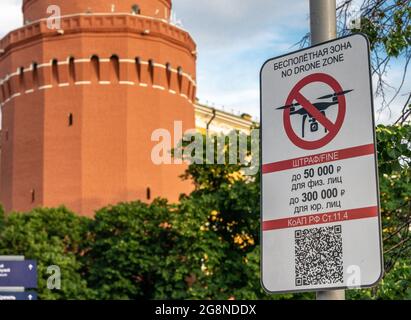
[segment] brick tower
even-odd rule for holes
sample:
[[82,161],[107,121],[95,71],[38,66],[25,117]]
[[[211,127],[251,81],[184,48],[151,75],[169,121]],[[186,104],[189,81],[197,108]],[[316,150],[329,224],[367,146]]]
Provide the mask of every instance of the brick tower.
[[[151,159],[151,151],[156,142],[151,141],[151,132],[162,127],[173,133],[174,121],[183,121],[183,130],[194,128],[194,109],[196,66],[196,45],[188,33],[169,23],[172,0],[23,0],[24,26],[7,34],[0,42],[0,99],[2,112],[0,200],[6,210],[27,211],[34,207],[63,205],[83,215],[92,215],[94,210],[106,205],[135,200],[149,201],[159,195],[175,202],[181,193],[191,191],[191,182],[182,182],[179,177],[186,167],[180,165],[155,165]],[[61,25],[56,29],[55,21],[50,21],[50,5],[57,5],[61,10]]]

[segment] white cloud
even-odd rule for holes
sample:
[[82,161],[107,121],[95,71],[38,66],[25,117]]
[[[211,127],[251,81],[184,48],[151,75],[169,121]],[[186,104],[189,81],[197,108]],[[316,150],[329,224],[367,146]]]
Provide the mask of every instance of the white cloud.
[[281,0],[274,1],[260,0],[210,0],[202,2],[190,0],[173,0],[175,14],[183,21],[183,25],[192,33],[200,46],[205,49],[251,40],[263,33],[277,31],[283,28],[291,29],[295,29],[307,26],[308,1],[304,0],[297,0],[285,2]]
[[22,0],[1,0],[0,5],[0,37],[4,36],[8,32],[21,26],[23,18],[22,20],[21,6]]

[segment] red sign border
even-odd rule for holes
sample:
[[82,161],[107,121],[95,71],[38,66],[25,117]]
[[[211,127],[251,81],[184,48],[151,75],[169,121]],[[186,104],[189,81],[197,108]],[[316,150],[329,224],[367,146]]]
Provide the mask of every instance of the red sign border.
[[[313,150],[322,148],[333,140],[340,130],[344,122],[346,111],[346,100],[344,95],[340,95],[338,98],[338,114],[337,119],[334,125],[336,130],[329,131],[327,135],[319,140],[313,141],[309,141],[302,139],[296,135],[291,125],[291,120],[290,118],[291,112],[290,108],[285,109],[283,115],[284,128],[287,135],[294,145],[305,150]],[[341,86],[336,79],[329,75],[322,73],[316,73],[307,76],[298,82],[291,91],[286,101],[286,105],[292,105],[298,93],[307,85],[311,83],[320,82],[327,84],[333,89],[335,93],[342,92],[343,90]]]

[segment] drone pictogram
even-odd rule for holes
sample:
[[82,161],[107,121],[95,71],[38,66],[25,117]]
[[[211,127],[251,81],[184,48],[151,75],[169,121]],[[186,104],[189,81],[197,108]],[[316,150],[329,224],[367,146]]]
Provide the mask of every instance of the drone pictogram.
[[[306,121],[309,117],[310,129],[311,132],[317,132],[319,129],[319,124],[317,118],[308,111],[303,107],[302,107],[300,103],[293,103],[275,109],[282,110],[289,109],[291,115],[298,115],[302,116],[302,137],[305,138],[305,131]],[[320,97],[315,100],[322,100],[331,99],[331,101],[325,102],[322,101],[313,103],[311,104],[325,117],[327,109],[331,107],[339,104],[338,97],[345,95],[355,90],[347,90],[336,93],[328,94]],[[324,127],[325,133],[329,132],[326,127]],[[295,109],[300,106],[302,108]]]

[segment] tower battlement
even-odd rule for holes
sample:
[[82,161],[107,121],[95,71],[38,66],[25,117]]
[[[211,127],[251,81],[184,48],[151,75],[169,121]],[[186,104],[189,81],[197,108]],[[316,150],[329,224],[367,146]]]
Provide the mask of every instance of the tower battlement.
[[51,14],[46,10],[52,5],[57,5],[61,10],[61,15],[64,16],[85,13],[128,13],[152,17],[169,20],[171,12],[171,0],[112,0],[108,1],[100,0],[45,0],[24,0],[22,8],[24,19],[27,22],[33,22],[45,18]]
[[10,32],[0,40],[0,48],[3,52],[0,59],[7,54],[9,50],[18,45],[33,40],[37,37],[60,37],[71,34],[85,32],[113,33],[124,32],[129,32],[141,37],[159,37],[174,43],[182,47],[195,56],[196,46],[189,33],[177,27],[158,19],[142,16],[138,16],[127,14],[102,14],[80,14],[70,17],[65,17],[61,19],[61,29],[64,33],[59,33],[59,30],[49,29],[46,20],[38,21]]
[[24,94],[31,94],[37,91],[52,89],[58,87],[67,87],[75,85],[119,85],[136,86],[164,91],[185,98],[191,103],[195,100],[196,90],[196,83],[192,76],[188,74],[179,66],[173,66],[169,63],[162,64],[150,59],[146,61],[139,57],[123,58],[114,53],[111,57],[101,58],[97,55],[85,58],[71,57],[61,61],[54,59],[48,62],[42,63],[35,62],[27,67],[22,67],[0,79],[0,106],[2,107]]

